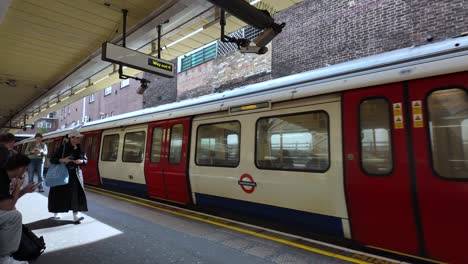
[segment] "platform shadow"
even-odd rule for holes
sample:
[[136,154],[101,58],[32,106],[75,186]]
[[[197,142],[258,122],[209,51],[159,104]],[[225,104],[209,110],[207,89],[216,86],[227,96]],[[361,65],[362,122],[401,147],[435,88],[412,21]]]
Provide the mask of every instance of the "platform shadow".
[[79,223],[79,222],[76,223],[70,220],[62,220],[50,218],[45,218],[47,219],[44,219],[29,223],[25,224],[26,226],[32,230],[48,228],[66,225],[70,225],[68,224],[75,225]]

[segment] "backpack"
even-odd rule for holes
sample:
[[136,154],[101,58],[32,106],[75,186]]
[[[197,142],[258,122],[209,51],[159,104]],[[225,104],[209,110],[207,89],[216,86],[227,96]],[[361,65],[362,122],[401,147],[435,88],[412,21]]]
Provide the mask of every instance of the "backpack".
[[20,261],[28,261],[36,259],[43,253],[46,248],[44,240],[42,236],[38,237],[26,226],[22,224],[22,234],[20,244],[18,250],[12,254],[13,258]]

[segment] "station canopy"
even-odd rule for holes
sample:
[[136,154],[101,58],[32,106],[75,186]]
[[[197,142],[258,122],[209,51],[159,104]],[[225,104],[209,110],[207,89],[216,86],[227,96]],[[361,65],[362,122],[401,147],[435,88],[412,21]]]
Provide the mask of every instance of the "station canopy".
[[[101,60],[101,44],[107,41],[121,45],[123,26],[122,9],[128,9],[126,47],[148,54],[157,54],[157,26],[161,24],[161,58],[169,61],[220,38],[219,12],[210,2],[202,0],[86,0],[0,0],[0,129],[19,128],[60,109],[73,102],[121,81],[116,70],[116,66]],[[271,12],[279,12],[303,0],[247,0],[254,3],[259,8],[265,7]],[[236,31],[247,24],[233,16],[227,16],[226,34]],[[141,72],[127,67],[124,71],[126,75],[133,76]]]

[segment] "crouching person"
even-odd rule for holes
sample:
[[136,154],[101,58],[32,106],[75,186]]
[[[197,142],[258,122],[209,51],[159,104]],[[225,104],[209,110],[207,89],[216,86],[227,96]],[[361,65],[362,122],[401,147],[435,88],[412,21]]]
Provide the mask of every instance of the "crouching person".
[[33,183],[29,183],[25,188],[21,188],[25,180],[24,175],[30,162],[29,158],[21,154],[15,154],[10,157],[4,166],[0,167],[0,264],[4,264],[9,263],[13,264],[18,263],[29,263],[25,261],[15,261],[10,255],[18,250],[21,238],[22,230],[22,216],[20,212],[16,210],[15,206],[18,199],[25,194],[31,192],[38,186]]

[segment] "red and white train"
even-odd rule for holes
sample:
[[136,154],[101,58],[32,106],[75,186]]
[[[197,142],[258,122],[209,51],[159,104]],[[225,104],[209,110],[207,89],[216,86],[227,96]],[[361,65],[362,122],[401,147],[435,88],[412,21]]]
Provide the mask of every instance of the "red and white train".
[[[80,129],[89,162],[83,169],[86,184],[112,186],[141,195],[183,204],[234,212],[302,228],[306,231],[354,240],[360,244],[453,263],[468,263],[464,249],[468,241],[468,37],[459,37],[436,43],[389,52],[224,92],[129,113],[85,124]],[[47,133],[44,138],[51,152],[58,147],[67,131]],[[17,146],[22,148],[32,140],[25,140]]]

